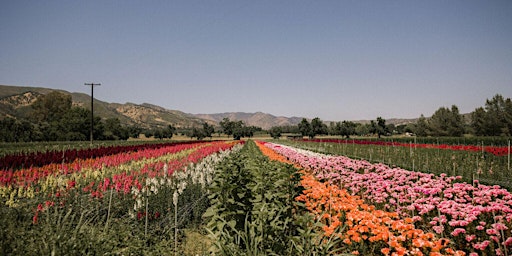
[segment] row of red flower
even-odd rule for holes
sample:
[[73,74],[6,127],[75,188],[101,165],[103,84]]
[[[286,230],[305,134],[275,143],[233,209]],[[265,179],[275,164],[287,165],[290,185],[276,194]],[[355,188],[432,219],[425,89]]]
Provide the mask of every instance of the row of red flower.
[[71,162],[67,163],[52,162],[52,163],[38,167],[33,167],[17,170],[8,170],[0,171],[0,185],[3,186],[13,185],[20,186],[27,186],[43,178],[53,174],[60,174],[65,175],[81,171],[81,170],[90,168],[97,169],[104,167],[116,166],[131,161],[135,161],[146,158],[152,158],[168,154],[172,154],[184,150],[194,148],[203,142],[188,143],[175,143],[164,146],[151,148],[141,149],[130,151],[123,151],[120,153],[112,155],[107,155],[96,158],[78,158]]
[[39,167],[54,163],[69,163],[74,161],[77,159],[85,159],[94,158],[117,154],[125,152],[129,152],[167,147],[174,145],[181,144],[198,143],[193,141],[186,142],[156,143],[151,144],[147,143],[138,145],[110,146],[104,146],[96,148],[78,149],[72,149],[60,151],[56,150],[52,150],[43,152],[29,152],[31,153],[20,152],[0,157],[0,170],[14,170],[22,168]]
[[437,144],[406,143],[401,142],[379,141],[364,140],[346,139],[345,140],[339,139],[303,139],[300,141],[311,142],[321,142],[343,144],[371,145],[386,146],[400,146],[404,147],[425,148],[437,149],[454,150],[460,151],[481,152],[482,150],[488,153],[498,156],[505,156],[510,154],[510,148],[505,146],[488,146],[466,145],[459,145]]

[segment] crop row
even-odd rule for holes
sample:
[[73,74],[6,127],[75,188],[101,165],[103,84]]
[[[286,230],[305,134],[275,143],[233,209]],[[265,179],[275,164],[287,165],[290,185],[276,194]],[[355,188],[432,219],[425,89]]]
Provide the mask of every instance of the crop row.
[[[146,175],[152,177],[160,174],[164,164],[170,165],[169,172],[179,169],[186,163],[185,158],[190,158],[192,152],[198,151],[196,155],[200,156],[210,153],[210,150],[219,150],[230,145],[221,142],[212,144],[198,143],[173,144],[167,147],[152,149],[148,149],[104,156],[99,158],[77,159],[70,163],[55,163],[39,167],[10,171],[1,171],[0,182],[0,195],[7,205],[15,205],[20,198],[32,198],[39,194],[59,194],[63,191],[72,188],[77,188],[92,191],[102,183],[116,180],[118,185],[122,181],[127,184],[135,184],[139,181],[137,177]],[[98,196],[102,193],[93,193]]]
[[376,141],[371,140],[339,139],[304,139],[300,141],[311,142],[331,143],[344,144],[371,145],[388,146],[403,147],[426,148],[432,149],[455,150],[461,151],[480,152],[486,152],[498,156],[505,156],[510,155],[510,146],[494,146],[472,145],[467,145],[437,144],[431,144],[407,142],[389,141],[376,140]]
[[[512,218],[512,195],[505,189],[495,186],[488,186],[480,184],[476,181],[472,184],[458,182],[461,177],[450,177],[444,174],[438,176],[391,167],[383,164],[373,164],[367,161],[351,159],[343,156],[330,156],[281,145],[267,143],[266,145],[302,167],[312,171],[315,176],[315,180],[325,181],[326,186],[335,186],[347,191],[350,196],[358,196],[365,202],[378,210],[395,213],[401,218],[421,229],[426,233],[434,233],[437,237],[448,238],[454,248],[470,254],[499,255],[508,255],[512,248],[511,222]],[[336,221],[340,221],[348,215],[336,216]],[[371,228],[366,232],[373,232]],[[367,235],[366,240],[372,237]]]
[[461,176],[463,181],[470,182],[476,179],[485,184],[497,184],[507,188],[512,189],[512,183],[509,178],[512,174],[512,170],[509,157],[498,156],[485,152],[477,151],[479,152],[456,150],[451,150],[435,148],[426,148],[414,147],[412,143],[408,147],[402,146],[392,146],[365,144],[339,143],[315,142],[287,141],[282,141],[280,143],[311,150],[322,153],[348,156],[355,159],[363,159],[377,163],[383,163],[393,166],[398,166],[407,170],[418,171],[439,175],[445,173],[454,176]]
[[254,142],[249,141],[241,151],[221,163],[218,168],[211,189],[212,193],[210,197],[211,206],[206,212],[204,216],[209,220],[208,229],[214,242],[215,251],[222,255],[294,255],[298,253],[297,247],[293,245],[293,238],[296,234],[296,223],[294,223],[294,197],[298,194],[297,187],[298,181],[296,169],[291,166],[270,161],[260,153]]
[[102,146],[95,148],[90,148],[76,149],[76,148],[64,150],[47,150],[43,152],[18,152],[6,155],[0,157],[0,170],[15,170],[23,168],[38,167],[54,163],[69,163],[79,159],[90,159],[127,152],[133,152],[137,151],[155,149],[167,147],[177,144],[198,143],[196,142],[181,142],[179,143],[173,142],[171,143],[159,143],[132,145],[124,145]]
[[168,254],[179,251],[179,239],[184,239],[184,233],[179,230],[202,223],[201,215],[209,205],[207,193],[216,165],[222,160],[241,147],[232,142],[211,142],[203,143],[173,145],[166,148],[147,150],[78,161],[69,164],[67,171],[56,170],[35,180],[21,182],[23,176],[1,186],[2,198],[0,230],[0,254],[31,255],[39,254],[56,255],[77,255],[116,254],[131,255],[154,254]]

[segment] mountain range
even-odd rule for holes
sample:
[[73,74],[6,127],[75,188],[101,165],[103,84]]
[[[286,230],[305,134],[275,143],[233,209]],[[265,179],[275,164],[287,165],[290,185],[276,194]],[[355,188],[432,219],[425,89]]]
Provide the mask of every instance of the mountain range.
[[[147,103],[140,104],[130,103],[109,103],[94,98],[94,111],[95,115],[105,118],[118,118],[123,124],[132,125],[137,125],[143,128],[164,127],[162,126],[172,125],[179,128],[190,127],[197,127],[201,125],[205,122],[216,126],[224,118],[228,118],[231,120],[240,120],[249,126],[257,126],[264,129],[268,129],[274,126],[283,126],[296,125],[304,118],[300,117],[291,117],[275,116],[271,114],[259,112],[254,113],[234,112],[207,114],[193,114],[187,113],[177,110],[170,110],[162,107]],[[30,111],[30,105],[34,102],[42,95],[55,91],[72,95],[73,106],[79,106],[90,109],[90,95],[82,93],[71,92],[55,89],[36,87],[16,86],[0,85],[0,117],[27,118]],[[397,124],[414,122],[416,119],[388,119],[386,123],[392,123]],[[360,120],[355,122],[365,123],[370,121],[369,120]]]
[[[259,112],[255,113],[248,113],[238,112],[211,114],[193,114],[187,113],[177,110],[172,110],[168,109],[148,103],[138,104],[128,102],[123,104],[119,103],[109,103],[94,98],[94,114],[104,118],[119,118],[122,124],[134,125],[136,124],[143,128],[160,127],[168,125],[172,125],[176,127],[190,127],[199,126],[206,122],[213,125],[217,125],[225,116],[231,120],[241,120],[247,125],[260,127],[264,129],[268,129],[274,126],[295,125],[299,123],[302,119],[301,117],[279,117],[266,113]],[[14,86],[0,85],[0,116],[18,118],[26,118],[30,109],[30,105],[36,101],[39,96],[55,91],[58,91],[72,96],[73,105],[90,109],[90,95],[82,93],[71,92],[55,89],[36,87]]]

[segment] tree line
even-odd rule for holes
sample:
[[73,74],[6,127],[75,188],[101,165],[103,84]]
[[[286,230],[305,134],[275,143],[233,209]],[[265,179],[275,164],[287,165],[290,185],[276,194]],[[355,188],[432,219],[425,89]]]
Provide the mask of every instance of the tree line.
[[[385,118],[379,117],[365,124],[350,121],[330,122],[328,126],[318,117],[313,118],[310,122],[305,118],[297,125],[273,127],[267,131],[273,138],[280,138],[283,133],[296,134],[313,138],[319,135],[327,135],[340,136],[348,138],[353,135],[364,136],[374,135],[379,137],[388,135],[409,133],[421,137],[432,136],[436,137],[443,136],[458,137],[467,134],[478,136],[512,136],[512,102],[510,98],[505,98],[498,94],[491,99],[487,99],[483,107],[478,107],[468,115],[461,115],[456,104],[449,107],[440,107],[430,118],[426,118],[423,114],[413,123],[397,125],[387,124]],[[77,106],[73,106],[71,95],[58,92],[53,92],[41,96],[32,104],[30,113],[26,119],[16,119],[7,117],[0,120],[0,141],[7,142],[52,141],[84,141],[89,139],[90,133],[90,110]],[[136,138],[142,133],[147,137],[153,137],[159,139],[172,138],[174,134],[180,133],[189,137],[198,139],[211,138],[216,131],[214,126],[204,122],[202,127],[176,128],[171,125],[149,129],[143,129],[137,126],[123,125],[118,118],[111,118],[103,119],[94,115],[93,135],[95,140],[125,140],[131,137]],[[234,121],[224,117],[217,129],[218,134],[223,133],[236,139],[253,136],[255,132],[262,132],[262,128],[254,126],[247,126],[242,120]]]
[[[52,92],[41,96],[29,107],[31,108],[26,119],[16,119],[9,117],[0,120],[0,141],[7,142],[51,141],[87,141],[90,137],[90,131],[91,123],[90,121],[91,111],[81,107],[72,105],[72,100],[71,95],[58,92]],[[142,129],[136,126],[130,126],[122,125],[118,118],[108,118],[104,120],[97,116],[94,116],[94,120],[93,135],[95,140],[125,140],[131,137],[138,137]]]
[[[55,91],[41,96],[31,105],[26,118],[17,119],[10,117],[0,118],[0,142],[58,141],[85,141],[90,138],[91,116],[91,110],[77,106],[73,106],[71,95]],[[212,136],[215,131],[215,127],[205,122],[199,127],[193,127],[177,128],[171,125],[163,127],[155,127],[148,129],[143,129],[135,125],[122,124],[118,118],[109,118],[103,119],[98,116],[94,116],[93,136],[95,140],[126,140],[131,137],[138,138],[140,134],[144,134],[147,138],[153,137],[157,139],[170,139],[176,134],[180,133],[191,138],[204,139]],[[225,118],[220,123],[219,135],[222,132],[236,139],[240,139],[244,137],[252,137],[255,132],[263,130],[259,127],[245,125],[243,121],[233,121]]]
[[279,138],[284,133],[298,134],[312,138],[318,135],[329,135],[340,136],[348,138],[353,135],[364,136],[374,135],[379,137],[396,134],[408,134],[424,137],[430,136],[437,137],[447,136],[454,137],[458,137],[468,134],[478,136],[512,136],[512,102],[510,98],[505,99],[502,95],[498,94],[491,99],[487,99],[484,107],[478,107],[468,115],[462,115],[456,105],[452,105],[450,108],[442,107],[436,110],[430,118],[426,118],[422,113],[416,122],[401,125],[387,124],[385,118],[379,117],[366,124],[356,123],[351,121],[331,122],[328,127],[322,120],[317,117],[312,119],[310,123],[305,117],[297,126],[292,126],[274,127],[269,130],[269,134],[274,138]]

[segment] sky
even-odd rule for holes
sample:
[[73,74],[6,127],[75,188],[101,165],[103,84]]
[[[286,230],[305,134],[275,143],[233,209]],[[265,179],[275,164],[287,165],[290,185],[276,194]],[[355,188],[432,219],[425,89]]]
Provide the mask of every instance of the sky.
[[430,116],[439,108],[457,105],[461,113],[469,113],[497,94],[512,99],[512,1],[508,0],[356,1],[345,0],[293,1],[261,0],[153,1],[77,1],[50,1],[2,0],[0,4],[0,84],[54,88],[90,94],[90,88],[83,83],[102,83],[94,89],[94,98],[109,102],[149,103],[189,113],[264,112],[279,116],[319,117],[323,120],[332,121],[384,118],[415,118],[421,115]]

